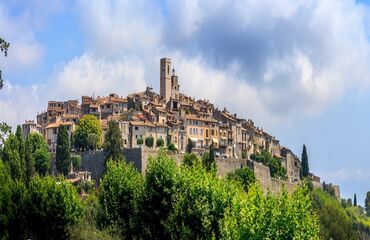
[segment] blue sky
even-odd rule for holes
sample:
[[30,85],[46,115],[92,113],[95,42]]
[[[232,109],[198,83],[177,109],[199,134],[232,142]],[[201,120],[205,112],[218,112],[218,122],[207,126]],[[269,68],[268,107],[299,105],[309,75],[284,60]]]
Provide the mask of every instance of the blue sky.
[[14,0],[0,3],[0,35],[11,43],[8,58],[0,57],[0,64],[7,82],[0,94],[0,120],[15,125],[27,119],[34,119],[37,112],[44,110],[48,100],[80,99],[80,95],[103,95],[114,92],[124,96],[131,92],[143,90],[148,84],[159,90],[159,57],[170,56],[179,76],[181,89],[185,93],[195,97],[209,99],[221,108],[225,106],[244,117],[253,119],[257,124],[281,140],[281,144],[290,148],[299,156],[303,144],[307,144],[311,169],[325,181],[340,184],[343,198],[353,197],[356,192],[358,200],[362,204],[366,191],[370,191],[370,164],[368,152],[370,148],[370,107],[370,82],[369,1],[344,0],[340,1],[253,0],[193,0],[187,1],[163,0],[79,1]]

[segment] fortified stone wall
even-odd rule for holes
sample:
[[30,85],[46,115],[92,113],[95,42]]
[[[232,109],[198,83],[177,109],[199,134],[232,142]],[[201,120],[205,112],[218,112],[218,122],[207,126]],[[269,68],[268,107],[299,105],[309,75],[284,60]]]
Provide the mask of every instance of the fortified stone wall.
[[[256,178],[260,183],[264,192],[270,191],[274,193],[279,193],[284,185],[289,193],[293,192],[297,185],[297,184],[277,179],[271,177],[269,168],[260,163],[251,160],[231,158],[221,159],[217,158],[216,160],[218,176],[223,177],[227,175],[227,173],[232,172],[239,168],[248,167],[255,173]],[[82,154],[81,169],[82,170],[91,172],[93,178],[98,183],[104,172],[105,168],[104,164],[105,160],[104,151],[87,151]],[[141,173],[145,173],[148,164],[149,156],[155,156],[159,153],[157,149],[144,148],[123,149],[123,154],[127,162],[131,162]],[[182,154],[170,154],[170,157],[174,159],[177,165],[180,165],[184,155]],[[337,199],[340,201],[340,191],[339,186],[333,185]],[[313,182],[314,186],[322,189],[322,183]]]

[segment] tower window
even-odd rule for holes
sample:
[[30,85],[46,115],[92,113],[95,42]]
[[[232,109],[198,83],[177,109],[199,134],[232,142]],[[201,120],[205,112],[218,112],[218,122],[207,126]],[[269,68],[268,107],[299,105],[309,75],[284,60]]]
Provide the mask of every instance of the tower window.
[[168,65],[167,68],[167,74],[170,74],[170,70]]

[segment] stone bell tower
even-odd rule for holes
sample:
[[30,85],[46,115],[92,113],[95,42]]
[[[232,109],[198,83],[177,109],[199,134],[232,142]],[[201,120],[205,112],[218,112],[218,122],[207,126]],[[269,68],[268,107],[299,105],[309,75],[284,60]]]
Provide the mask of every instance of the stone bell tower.
[[165,99],[166,103],[170,100],[171,96],[171,59],[169,58],[163,58],[161,59],[160,60],[160,95]]

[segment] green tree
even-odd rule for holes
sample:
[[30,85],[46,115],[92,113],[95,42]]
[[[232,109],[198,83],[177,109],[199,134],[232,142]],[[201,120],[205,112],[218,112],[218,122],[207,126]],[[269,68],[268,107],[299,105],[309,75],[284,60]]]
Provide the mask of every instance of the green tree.
[[28,221],[31,225],[31,229],[38,239],[66,239],[68,235],[68,228],[79,221],[82,213],[82,204],[74,187],[69,183],[64,181],[56,182],[54,178],[48,177],[41,178],[37,177],[32,179],[29,188],[28,219]]
[[191,139],[189,137],[188,139],[188,144],[187,142],[186,152],[190,154],[191,152],[192,154],[192,150],[194,146],[194,145]]
[[25,172],[24,165],[25,165],[20,157],[19,148],[20,150],[18,138],[13,134],[11,133],[8,137],[4,144],[4,146],[2,150],[2,158],[5,164],[8,166],[12,179],[24,180],[25,176]]
[[269,152],[265,150],[264,150],[260,152],[262,153],[257,154],[253,154],[251,155],[251,159],[255,161],[260,162],[266,166],[268,166],[270,170],[270,173],[271,177],[278,178],[285,180],[287,179],[286,170],[283,166],[281,160],[281,159],[275,157]]
[[51,166],[51,157],[50,153],[47,149],[43,148],[39,148],[35,151],[34,155],[35,163],[35,168],[37,172],[40,176],[44,176],[46,175],[50,172]]
[[227,208],[224,219],[222,221],[222,234],[224,239],[248,239],[252,240],[267,239],[275,239],[279,240],[290,239],[305,239],[309,240],[314,239],[319,239],[319,227],[317,219],[311,205],[310,198],[305,189],[299,189],[290,196],[285,190],[279,195],[272,195],[271,193],[265,196],[259,185],[252,185],[248,192],[238,192],[235,194],[231,204]]
[[357,197],[355,192],[354,197],[353,204],[356,208],[357,204]]
[[307,146],[303,145],[302,156],[302,170],[301,168],[302,173],[302,177],[308,177],[309,171],[309,166],[307,152],[306,147]]
[[232,197],[238,189],[228,182],[205,170],[200,163],[189,167],[185,167],[180,169],[176,186],[176,190],[173,197],[173,209],[170,214],[167,228],[171,235],[172,239],[221,239],[221,234],[220,223],[224,216],[226,208],[231,204]]
[[144,239],[169,239],[169,233],[166,229],[169,213],[172,211],[173,195],[175,191],[176,179],[176,170],[177,170],[174,159],[169,158],[162,150],[156,157],[150,157],[147,169],[145,175],[145,184],[144,182],[145,190],[143,200],[141,204],[142,212],[142,217],[144,225]]
[[123,143],[122,136],[120,131],[118,122],[114,121],[109,121],[108,125],[108,129],[105,135],[104,150],[106,157],[106,159],[111,159],[115,161],[119,161],[123,160],[123,156],[122,149]]
[[0,147],[2,147],[5,141],[5,140],[7,137],[11,132],[11,127],[7,124],[4,122],[2,123],[0,123]]
[[137,142],[136,140],[137,144],[137,145],[141,146],[143,143],[143,139],[141,137],[137,138]]
[[26,168],[25,173],[26,181],[27,185],[31,180],[32,177],[35,173],[35,161],[34,154],[32,150],[32,146],[30,142],[30,138],[28,137],[27,136],[25,143],[25,160]]
[[71,160],[74,170],[79,170],[81,166],[81,156],[79,155],[73,155],[72,157],[71,155]]
[[145,139],[145,145],[150,148],[152,148],[154,144],[154,138],[151,136],[147,137]]
[[370,191],[368,191],[366,195],[365,202],[365,208],[367,216],[370,217]]
[[[0,38],[0,49],[3,54],[4,52],[5,57],[7,57],[8,47],[9,49],[10,44],[4,40],[5,39]],[[0,89],[4,88],[3,87],[3,83],[2,72],[0,68]]]
[[48,146],[44,138],[41,134],[37,133],[32,133],[27,136],[26,143],[28,140],[29,147],[34,160],[34,167],[36,171],[40,176],[44,176],[50,172],[51,166],[51,155],[49,151]]
[[162,138],[158,138],[156,142],[156,146],[160,148],[160,147],[164,147],[164,140]]
[[24,202],[26,197],[26,189],[22,181],[13,181],[8,169],[6,165],[0,160],[0,224],[0,239],[25,239],[24,235],[26,222],[25,219],[25,212],[26,210]]
[[91,150],[95,150],[98,148],[99,140],[100,142],[99,137],[97,134],[93,133],[92,133],[88,135],[87,140],[87,148]]
[[320,238],[323,239],[349,240],[360,239],[355,225],[347,214],[346,210],[341,207],[339,202],[328,194],[323,191],[319,189],[315,189],[312,193],[312,204],[314,209],[318,215],[320,223]]
[[[199,159],[195,153],[186,153],[183,158],[182,165],[191,167],[192,166],[199,163],[200,162]],[[203,156],[206,154],[205,152]]]
[[216,168],[216,165],[214,153],[214,147],[213,142],[210,146],[209,152],[208,154],[204,153],[203,156],[202,160],[203,165],[207,171],[209,171]]
[[171,142],[168,146],[168,150],[172,152],[175,152],[176,150],[176,146],[172,143]]
[[227,178],[227,179],[236,181],[240,182],[243,187],[245,191],[248,191],[249,186],[254,183],[256,182],[256,180],[254,172],[247,167],[242,168],[238,169],[231,173],[228,173]]
[[68,174],[71,162],[70,155],[70,150],[69,139],[67,130],[66,126],[62,125],[58,128],[57,140],[56,153],[56,165],[58,172],[63,174],[66,175]]
[[104,217],[107,224],[117,224],[122,231],[123,239],[135,239],[140,233],[140,221],[139,214],[140,206],[138,202],[142,197],[144,187],[142,175],[136,170],[132,164],[128,164],[124,162],[118,162],[109,160],[107,163],[107,170],[101,181],[100,188],[99,200],[104,212]]
[[99,142],[98,140],[97,146],[99,146],[101,141],[102,135],[102,128],[100,122],[95,116],[91,115],[86,115],[81,118],[74,134],[74,140],[75,148],[80,150],[84,150],[89,149],[88,138],[89,134],[96,134],[98,137]]

